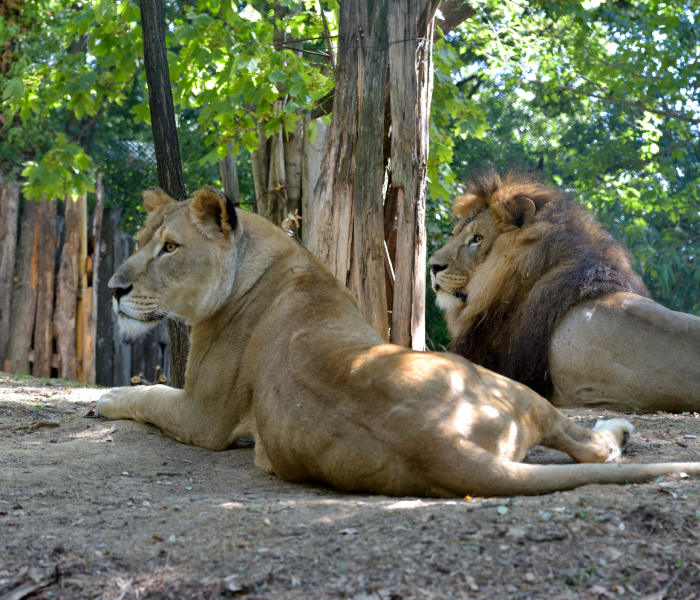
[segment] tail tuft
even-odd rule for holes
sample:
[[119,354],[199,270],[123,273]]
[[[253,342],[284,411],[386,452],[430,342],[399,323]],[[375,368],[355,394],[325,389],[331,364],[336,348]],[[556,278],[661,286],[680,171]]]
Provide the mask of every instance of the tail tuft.
[[606,461],[610,461],[619,458],[627,445],[630,435],[634,432],[634,427],[627,419],[618,418],[606,420],[598,420],[593,428],[594,432],[606,437],[609,442],[609,453]]

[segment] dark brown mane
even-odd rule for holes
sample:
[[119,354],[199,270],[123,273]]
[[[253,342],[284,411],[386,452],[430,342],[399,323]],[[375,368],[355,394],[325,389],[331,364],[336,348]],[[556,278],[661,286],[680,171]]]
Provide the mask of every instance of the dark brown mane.
[[[513,243],[517,248],[516,263],[502,265],[509,273],[506,282],[482,312],[471,317],[465,327],[451,343],[451,350],[479,364],[522,382],[544,396],[551,395],[551,383],[548,373],[548,347],[554,327],[565,312],[583,300],[601,297],[617,292],[630,292],[648,297],[646,287],[633,269],[629,254],[623,245],[606,233],[589,212],[566,198],[558,191],[526,177],[508,175],[503,182],[495,172],[490,171],[473,179],[456,212],[466,214],[479,203],[490,208],[494,217],[512,229],[521,228]],[[517,201],[528,197],[537,208],[525,223],[518,222]]]

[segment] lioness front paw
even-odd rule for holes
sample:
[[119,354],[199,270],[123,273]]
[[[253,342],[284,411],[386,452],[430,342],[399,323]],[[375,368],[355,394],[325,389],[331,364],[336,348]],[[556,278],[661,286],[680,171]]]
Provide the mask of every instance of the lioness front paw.
[[630,436],[634,430],[634,426],[626,419],[618,418],[606,420],[598,420],[592,430],[603,435],[607,434],[610,442],[610,449],[607,461],[613,460],[620,457],[628,442]]
[[119,387],[117,388],[113,388],[101,396],[98,400],[95,409],[98,416],[110,419],[116,419],[120,418],[119,410],[120,401],[125,395],[125,390],[131,389],[127,387]]

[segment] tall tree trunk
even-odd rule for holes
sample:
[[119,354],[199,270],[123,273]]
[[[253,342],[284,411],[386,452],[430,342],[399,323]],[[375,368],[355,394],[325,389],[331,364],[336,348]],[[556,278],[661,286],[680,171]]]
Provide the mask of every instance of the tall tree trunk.
[[[424,347],[425,234],[425,186],[428,140],[428,124],[432,86],[432,41],[437,0],[354,0],[340,3],[339,49],[330,142],[315,197],[312,231],[309,238],[309,248],[324,261],[338,279],[354,292],[364,315],[382,336],[397,343],[419,349]],[[391,329],[388,323],[388,310],[391,314]],[[390,131],[391,143],[386,143]]]
[[[329,129],[320,118],[312,120],[309,115],[305,115],[304,120],[303,152],[302,165],[301,194],[301,213],[303,217],[302,226],[302,242],[308,246],[310,233],[313,229],[314,190],[320,178],[323,160],[329,137]],[[311,127],[315,128],[312,134]]]
[[[176,125],[165,43],[165,24],[162,0],[140,0],[145,65],[149,95],[149,102],[157,165],[159,184],[169,195],[178,200],[184,200],[187,196],[184,183]],[[184,378],[189,344],[186,325],[172,319],[169,323],[169,342],[171,366],[171,385],[180,388],[184,386]]]
[[11,301],[17,242],[17,231],[19,208],[19,183],[0,183],[0,367],[2,366],[7,353],[11,328],[10,314],[11,310]]
[[366,4],[363,0],[340,3],[339,48],[335,72],[336,84],[333,102],[333,115],[330,129],[328,147],[319,180],[314,191],[313,216],[313,227],[309,236],[309,249],[320,258],[343,285],[349,285],[353,238],[353,203],[358,122],[360,98],[358,87],[364,76],[364,52],[361,47],[367,43],[362,32],[367,32]]
[[[389,59],[392,136],[391,141],[391,180],[397,204],[397,239],[395,263],[395,292],[393,297],[391,339],[395,343],[421,350],[425,347],[425,287],[426,269],[425,196],[428,152],[430,107],[433,85],[432,44],[434,29],[434,17],[438,4],[438,0],[425,0],[405,3],[392,0],[389,9]],[[415,52],[407,53],[406,42],[409,38],[418,40]],[[406,110],[413,105],[414,110]]]
[[356,157],[356,167],[353,194],[353,241],[352,250],[354,259],[351,263],[350,288],[358,301],[362,312],[370,323],[383,337],[387,338],[389,334],[384,256],[383,187],[386,170],[384,151],[385,113],[388,74],[387,61],[388,44],[387,29],[388,6],[386,1],[377,1],[369,18],[369,37],[362,40],[369,47],[362,50],[365,55],[365,71],[359,92],[360,103]]

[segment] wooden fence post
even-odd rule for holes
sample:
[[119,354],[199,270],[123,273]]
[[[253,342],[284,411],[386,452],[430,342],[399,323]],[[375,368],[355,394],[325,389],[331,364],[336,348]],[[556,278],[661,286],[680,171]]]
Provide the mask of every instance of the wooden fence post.
[[42,199],[37,206],[38,255],[37,264],[37,273],[38,279],[36,313],[34,328],[34,346],[32,375],[42,377],[50,377],[53,357],[53,321],[56,242],[56,225],[57,201]]
[[37,201],[25,201],[22,208],[22,214],[20,220],[20,234],[14,280],[11,311],[12,333],[9,343],[8,356],[3,367],[5,371],[20,374],[30,374],[29,355],[32,343],[32,336],[37,298],[38,278],[38,246],[39,236],[37,214]]
[[11,299],[13,284],[17,239],[17,230],[19,206],[19,183],[1,183],[0,188],[0,368],[3,364],[9,344],[10,328]]
[[95,383],[96,377],[96,359],[97,339],[99,278],[100,244],[104,206],[104,189],[102,183],[102,174],[100,173],[97,178],[96,191],[96,204],[93,213],[91,232],[92,251],[91,260],[87,259],[86,269],[89,271],[90,277],[88,290],[91,296],[90,301],[90,309],[87,315],[86,330],[86,337],[84,349],[85,355],[83,365],[84,382],[89,383]]
[[79,271],[78,259],[80,240],[80,219],[78,202],[68,196],[65,201],[65,234],[57,279],[56,306],[54,317],[54,326],[57,350],[59,361],[59,376],[69,379],[75,379],[77,370],[76,351],[76,325]]
[[87,355],[88,343],[88,322],[92,307],[92,294],[88,287],[88,263],[87,240],[87,199],[84,194],[77,199],[80,222],[80,233],[78,258],[79,280],[79,296],[77,306],[76,329],[76,353],[78,358],[77,373],[77,380],[87,382],[87,369],[90,365],[90,359]]
[[115,240],[118,233],[118,226],[121,209],[105,209],[103,219],[103,231],[100,237],[99,252],[103,257],[95,270],[98,274],[96,356],[96,383],[104,385],[119,385],[113,378],[114,350],[114,327],[112,311],[112,300],[107,285],[109,279],[115,270]]

